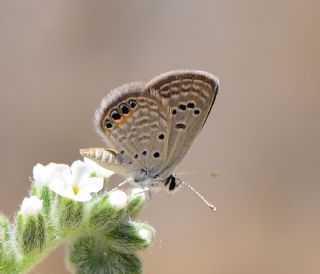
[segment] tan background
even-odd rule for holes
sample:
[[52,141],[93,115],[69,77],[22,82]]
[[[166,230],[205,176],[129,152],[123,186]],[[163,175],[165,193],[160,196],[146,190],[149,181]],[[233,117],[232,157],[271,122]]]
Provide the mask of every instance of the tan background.
[[[320,96],[319,91],[320,51],[320,1],[277,1],[168,1],[25,1],[1,0],[0,9],[0,208],[4,213],[12,216],[28,189],[33,165],[38,162],[47,163],[51,161],[69,163],[79,158],[78,149],[82,147],[101,146],[102,142],[95,134],[91,123],[94,111],[105,92],[124,83],[139,80],[146,81],[162,72],[177,68],[192,68],[206,70],[220,76],[222,87],[214,108],[203,131],[178,170],[215,170],[221,175],[214,179],[204,176],[188,176],[187,180],[218,205],[218,213],[214,216],[190,191],[182,191],[173,197],[160,193],[146,207],[140,217],[157,228],[157,236],[153,247],[142,254],[146,273],[257,274],[320,274],[320,183],[319,179],[320,137]],[[64,248],[59,248],[32,273],[66,273],[63,257]]]

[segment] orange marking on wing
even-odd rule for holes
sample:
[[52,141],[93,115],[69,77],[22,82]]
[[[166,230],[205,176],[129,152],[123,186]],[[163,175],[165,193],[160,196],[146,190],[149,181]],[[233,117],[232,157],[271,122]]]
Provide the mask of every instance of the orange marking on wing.
[[[119,127],[124,124],[125,124],[127,120],[131,118],[134,113],[139,107],[138,101],[136,104],[137,104],[135,108],[134,109],[130,108],[129,109],[129,113],[127,114],[119,114],[121,115],[121,119],[118,121],[116,121],[108,115],[104,118],[104,122],[107,119],[111,120],[114,124],[114,125]],[[104,126],[105,131],[111,133],[113,129],[114,128],[111,128],[109,129]],[[118,107],[115,107],[111,110],[117,109],[119,113],[121,113]],[[129,100],[125,102],[129,105]]]

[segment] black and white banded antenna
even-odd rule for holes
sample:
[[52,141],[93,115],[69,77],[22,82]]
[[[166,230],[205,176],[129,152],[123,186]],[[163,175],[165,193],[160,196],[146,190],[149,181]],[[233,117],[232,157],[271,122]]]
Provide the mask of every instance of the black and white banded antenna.
[[184,181],[181,181],[181,185],[185,185],[197,195],[213,212],[216,212],[217,210],[217,208],[210,202],[200,193],[192,186],[188,183]]
[[[181,180],[181,185],[185,184],[185,185],[197,195],[209,208],[215,212],[217,211],[217,208],[210,202],[198,191],[192,186],[188,183],[184,181]],[[182,175],[207,175],[211,177],[215,177],[219,175],[218,174],[212,171],[194,171],[190,170],[188,171],[182,171],[174,174],[179,176]]]
[[190,171],[185,171],[177,172],[174,174],[179,176],[182,175],[207,175],[211,177],[215,177],[219,175],[215,172],[211,171],[200,171],[188,170]]

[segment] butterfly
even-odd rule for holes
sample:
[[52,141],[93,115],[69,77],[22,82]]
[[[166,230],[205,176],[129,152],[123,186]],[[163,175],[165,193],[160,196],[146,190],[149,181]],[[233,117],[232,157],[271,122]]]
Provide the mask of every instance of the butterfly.
[[[162,74],[152,79],[149,83],[137,82],[123,85],[111,91],[103,98],[99,107],[96,111],[94,121],[97,132],[107,144],[109,148],[92,148],[80,150],[81,155],[94,161],[103,167],[124,175],[142,187],[152,191],[163,189],[172,192],[185,182],[174,175],[174,170],[186,155],[192,144],[204,125],[215,101],[219,88],[219,81],[217,77],[207,72],[194,70],[177,70]],[[209,203],[196,191],[188,184],[213,210],[214,206]]]

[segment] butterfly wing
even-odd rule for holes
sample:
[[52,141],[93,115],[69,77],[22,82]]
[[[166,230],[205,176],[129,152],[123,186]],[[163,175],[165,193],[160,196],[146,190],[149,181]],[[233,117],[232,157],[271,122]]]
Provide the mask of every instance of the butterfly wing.
[[214,103],[219,87],[219,82],[218,78],[211,74],[201,71],[195,71],[185,70],[183,71],[173,71],[159,76],[149,82],[145,88],[149,93],[162,98],[162,102],[169,111],[169,120],[167,124],[170,126],[165,163],[160,172],[161,176],[165,178],[170,175],[172,171],[176,166],[184,157],[198,134],[204,125]]
[[155,176],[164,164],[165,158],[160,155],[165,155],[166,147],[168,144],[166,136],[169,136],[170,127],[170,110],[165,103],[167,101],[157,93],[146,91],[144,83],[139,82],[122,86],[110,92],[102,101],[95,115],[95,122],[98,133],[102,136],[109,146],[119,152],[123,164],[133,172],[135,179],[139,180],[139,176],[143,173],[142,170],[149,176]]
[[149,177],[159,176],[165,178],[169,176],[174,168],[183,158],[206,121],[218,91],[218,79],[209,73],[198,71],[174,71],[156,77],[147,84],[141,82],[125,85],[110,92],[103,100],[95,115],[95,122],[98,132],[108,144],[112,148],[119,152],[122,164],[132,171],[138,181],[143,169]]

